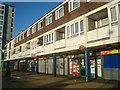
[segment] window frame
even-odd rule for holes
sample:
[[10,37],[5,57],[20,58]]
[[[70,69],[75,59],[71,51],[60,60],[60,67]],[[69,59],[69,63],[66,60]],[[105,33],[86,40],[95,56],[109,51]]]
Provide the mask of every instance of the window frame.
[[[84,32],[84,20],[80,20],[79,23],[79,27],[80,25],[79,30],[80,28],[80,33],[83,32]],[[81,28],[81,21],[82,23],[82,31]]]
[[[114,5],[109,8],[110,13],[110,17],[111,23],[114,23],[118,21],[118,11],[117,13],[118,8],[118,4]],[[112,21],[111,9],[114,8],[115,6],[116,16],[116,20],[114,21]]]
[[[51,14],[45,18],[45,20],[46,26],[52,23],[52,14]],[[48,21],[49,17],[51,17],[51,22],[49,19]]]
[[27,37],[30,36],[30,29],[28,29],[27,32]]
[[36,31],[36,25],[32,26],[32,33],[33,35]]
[[[60,8],[55,11],[55,20],[57,20],[64,16],[64,6],[61,6]],[[60,16],[60,12],[61,8],[63,10],[62,13],[63,11],[62,16]]]
[[79,3],[79,5],[75,8],[73,8],[74,0],[70,0],[68,3],[68,8],[69,12],[70,12],[80,7],[80,1],[81,0],[77,0]]
[[[38,24],[38,30],[41,30],[43,27],[43,20],[41,20]],[[42,26],[41,24],[42,22]]]

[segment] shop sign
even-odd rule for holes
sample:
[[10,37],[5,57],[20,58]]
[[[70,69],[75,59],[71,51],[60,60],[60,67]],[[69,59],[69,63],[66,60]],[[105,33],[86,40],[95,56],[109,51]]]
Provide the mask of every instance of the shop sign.
[[102,55],[115,54],[120,53],[120,50],[112,50],[110,51],[102,51],[101,54]]
[[74,58],[74,55],[69,55],[69,58]]
[[39,60],[43,60],[47,58],[38,58]]
[[113,50],[108,53],[110,54],[114,54],[118,53],[118,50]]
[[43,58],[38,58],[39,60],[43,60]]
[[35,57],[33,60],[37,60]]

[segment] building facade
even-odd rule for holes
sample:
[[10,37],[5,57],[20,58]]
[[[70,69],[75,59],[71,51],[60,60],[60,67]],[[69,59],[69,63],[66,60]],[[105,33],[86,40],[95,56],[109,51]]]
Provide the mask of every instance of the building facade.
[[3,58],[3,54],[2,51],[4,47],[8,42],[12,40],[13,36],[14,26],[14,10],[15,8],[13,6],[9,5],[0,4],[0,53],[1,51],[0,56],[0,60],[4,59]]
[[[90,78],[100,78],[114,80],[119,80],[120,78],[119,74],[120,72],[120,62],[119,60],[120,52],[119,48],[120,42],[119,40],[120,34],[118,34],[119,30],[119,21],[118,17],[120,13],[120,6],[119,1],[105,2],[92,2],[91,0],[88,2],[75,2],[72,0],[68,0],[70,1],[65,1],[53,9],[30,26],[7,44],[6,45],[6,52],[5,61],[10,63],[9,64],[13,70],[18,70],[35,72],[48,74],[59,75],[68,75],[84,77],[90,76]],[[85,47],[85,52],[81,49],[79,49],[81,45],[84,50]]]

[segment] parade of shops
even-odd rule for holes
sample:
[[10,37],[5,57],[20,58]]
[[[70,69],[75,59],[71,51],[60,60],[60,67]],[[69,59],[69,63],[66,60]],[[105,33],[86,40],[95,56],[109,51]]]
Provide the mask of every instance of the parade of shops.
[[50,74],[55,76],[60,75],[68,75],[76,77],[86,77],[86,81],[88,81],[93,78],[93,79],[102,78],[100,79],[115,80],[120,80],[120,59],[119,61],[120,53],[120,47],[119,49],[120,44],[119,37],[120,37],[119,33],[118,33],[120,29],[119,26],[120,21],[118,17],[119,17],[120,13],[120,5],[119,0],[110,2],[75,2],[71,0],[67,2],[65,1],[60,4],[41,18],[26,29],[17,36],[6,45],[5,50],[5,59],[3,63],[2,61],[2,67],[4,68],[8,65],[11,67],[12,71],[20,71],[40,73],[46,74]]

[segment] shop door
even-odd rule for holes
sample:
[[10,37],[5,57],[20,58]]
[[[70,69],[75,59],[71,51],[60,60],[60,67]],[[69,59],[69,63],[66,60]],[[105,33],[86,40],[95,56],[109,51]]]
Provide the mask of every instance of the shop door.
[[70,61],[69,65],[70,63],[69,67],[70,65],[69,70],[69,74],[72,75],[76,76],[80,76],[80,68],[79,59],[77,58],[68,59],[70,60]]
[[91,77],[94,78],[102,77],[102,61],[101,63],[102,59],[101,61],[100,57],[98,57],[95,59],[94,57],[90,57],[90,65]]
[[97,59],[97,74],[100,79],[102,76],[102,60],[99,56]]
[[94,57],[90,57],[90,67],[91,77],[94,78],[95,78],[95,74],[97,73],[96,68],[96,61]]

